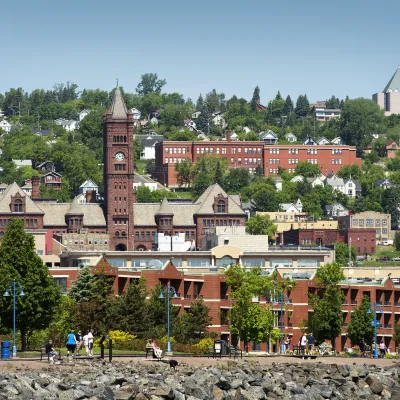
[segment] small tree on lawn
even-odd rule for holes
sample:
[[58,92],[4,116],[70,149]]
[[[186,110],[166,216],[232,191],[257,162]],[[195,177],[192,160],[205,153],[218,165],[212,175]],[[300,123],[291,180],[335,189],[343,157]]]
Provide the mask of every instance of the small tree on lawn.
[[[26,351],[27,336],[34,331],[48,327],[54,318],[60,303],[61,296],[60,291],[40,257],[36,253],[33,235],[25,232],[23,220],[11,219],[1,242],[0,253],[0,288],[4,294],[6,286],[14,280],[22,285],[25,296],[17,296],[17,327],[21,334],[22,350]],[[12,293],[10,297],[0,296],[0,310],[1,322],[4,327],[11,329],[13,325],[13,306]]]
[[351,315],[351,321],[348,327],[348,331],[347,335],[351,340],[352,345],[358,345],[363,338],[366,343],[372,343],[374,332],[374,327],[370,325],[374,317],[370,307],[370,300],[368,296],[364,296],[362,302],[359,307],[357,307]]
[[342,269],[338,263],[321,266],[316,273],[316,282],[318,287],[316,295],[310,295],[310,301],[314,310],[313,321],[314,333],[318,341],[322,342],[326,339],[330,339],[332,343],[333,348],[335,348],[335,340],[341,334],[342,316],[342,303],[344,296],[340,287],[339,282],[345,279]]

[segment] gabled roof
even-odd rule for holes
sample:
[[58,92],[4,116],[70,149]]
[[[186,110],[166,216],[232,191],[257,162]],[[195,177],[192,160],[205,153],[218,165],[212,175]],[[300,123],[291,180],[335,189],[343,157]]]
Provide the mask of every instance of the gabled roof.
[[121,92],[119,88],[116,88],[113,98],[111,106],[109,110],[109,111],[114,119],[127,119],[127,109]]
[[357,191],[361,191],[361,186],[359,182],[357,180],[353,179],[350,176],[350,179],[344,179],[344,184],[346,184],[350,182],[354,183],[355,186]]
[[200,206],[196,214],[214,214],[214,208],[213,210],[214,201],[215,197],[219,195],[229,198],[228,209],[228,214],[239,214],[243,215],[245,214],[238,204],[232,199],[230,197],[221,187],[217,182],[207,188],[205,192],[198,199],[195,204]]
[[11,197],[19,194],[20,196],[25,198],[25,212],[32,214],[43,214],[43,212],[23,190],[19,187],[17,183],[14,182],[7,187],[4,192],[0,194],[0,213],[10,213],[11,211],[10,209]]
[[278,137],[276,133],[271,130],[267,130],[269,131],[263,131],[259,133],[259,137],[263,139],[268,138],[278,139]]
[[87,180],[79,186],[81,187],[79,188],[90,187],[97,187],[98,189],[98,186],[93,180],[89,179]]
[[75,198],[72,202],[70,207],[66,214],[67,215],[83,215],[83,211],[78,199]]
[[392,92],[400,92],[400,65],[396,70],[392,77],[388,83],[383,90],[383,93]]
[[387,179],[379,179],[375,182],[374,186],[377,187],[379,187],[384,185],[385,186],[393,187],[396,185]]
[[164,198],[161,203],[161,205],[157,213],[157,214],[168,215],[174,215],[173,209],[172,208],[168,202],[167,198],[164,197]]
[[329,142],[330,141],[326,138],[324,137],[320,137],[322,138],[318,139],[317,143],[320,145],[323,144],[328,144]]
[[305,140],[303,144],[306,145],[317,145],[317,144],[311,137],[307,137],[307,139]]

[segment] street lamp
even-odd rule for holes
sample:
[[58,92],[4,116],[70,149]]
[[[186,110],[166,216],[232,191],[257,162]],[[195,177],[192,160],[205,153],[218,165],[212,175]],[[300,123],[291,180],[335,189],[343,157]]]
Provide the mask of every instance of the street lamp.
[[162,288],[159,297],[159,299],[164,299],[164,295],[163,292],[166,292],[167,298],[167,327],[168,331],[167,342],[166,354],[172,354],[170,339],[170,296],[172,291],[173,297],[171,298],[175,299],[179,298],[178,294],[176,292],[174,287],[170,285],[170,281],[168,281],[167,285]]
[[[373,350],[373,358],[378,358],[377,336],[377,326],[381,324],[376,319],[377,312],[382,313],[384,312],[381,304],[376,302],[373,303],[373,309],[374,319],[375,320],[371,321],[371,324],[374,328],[374,338],[375,346]],[[369,307],[368,313],[371,314],[371,307]],[[377,311],[377,306],[381,307],[379,311]]]
[[272,305],[276,305],[280,304],[280,329],[281,333],[280,348],[280,354],[284,354],[285,352],[284,335],[284,331],[283,310],[283,306],[284,304],[288,305],[292,304],[290,299],[283,293],[279,293],[277,299],[273,300]]
[[25,296],[25,294],[21,285],[21,284],[13,280],[12,284],[8,284],[6,287],[5,292],[3,296],[5,297],[9,297],[10,295],[10,291],[12,288],[13,298],[13,340],[12,355],[13,357],[17,357],[16,335],[16,294],[17,286],[19,289],[19,296]]

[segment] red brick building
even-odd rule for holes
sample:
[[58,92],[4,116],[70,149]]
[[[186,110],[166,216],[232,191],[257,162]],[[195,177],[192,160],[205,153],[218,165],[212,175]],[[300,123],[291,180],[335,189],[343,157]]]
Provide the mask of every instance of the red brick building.
[[166,141],[156,144],[155,149],[156,161],[153,177],[163,184],[170,186],[177,186],[175,164],[181,162],[186,158],[196,163],[202,154],[214,154],[227,159],[229,168],[247,167],[250,173],[254,173],[256,167],[261,164],[265,176],[276,175],[279,167],[285,169],[289,172],[293,172],[299,162],[307,162],[320,165],[321,173],[326,174],[330,171],[336,172],[345,165],[355,164],[361,166],[361,159],[356,157],[356,148],[352,146],[334,145],[300,145],[296,144],[284,145],[265,144],[260,141],[252,142],[230,141],[228,136],[228,141],[211,141],[181,142]]
[[376,253],[376,230],[372,228],[365,228],[363,229],[293,229],[283,232],[284,244],[287,245],[305,245],[330,246],[340,242],[350,244],[355,247],[359,256],[367,256]]
[[[148,288],[154,288],[158,283],[165,284],[169,281],[180,297],[172,300],[174,306],[179,307],[181,314],[186,309],[190,308],[192,302],[197,299],[202,299],[210,309],[212,324],[209,329],[218,333],[221,338],[237,344],[238,338],[230,334],[229,327],[229,311],[232,307],[233,303],[223,274],[217,272],[211,273],[198,272],[194,269],[184,270],[174,267],[174,260],[168,261],[159,269],[127,270],[123,268],[113,268],[107,258],[101,257],[99,261],[91,267],[93,273],[103,272],[114,277],[114,287],[115,293],[122,294],[127,290],[129,284],[133,282],[141,276],[145,277]],[[342,304],[342,333],[336,342],[336,350],[341,351],[352,344],[346,335],[348,325],[351,319],[351,313],[362,301],[364,295],[368,296],[371,301],[379,304],[377,310],[377,319],[380,323],[378,330],[378,343],[383,339],[387,347],[393,352],[395,348],[394,337],[394,326],[400,319],[400,279],[387,277],[381,278],[349,278],[341,285],[345,298]],[[314,293],[317,287],[314,279],[315,271],[306,269],[301,272],[285,272],[278,269],[281,279],[291,278],[296,282],[295,288],[285,293],[291,303],[284,307],[282,312],[279,304],[273,304],[264,297],[252,300],[272,309],[275,315],[275,326],[279,329],[283,321],[284,333],[293,335],[292,344],[297,344],[301,335],[301,331],[298,326],[302,320],[309,321],[308,333],[312,330],[312,315],[313,311],[308,299],[309,293]],[[79,268],[61,268],[51,268],[51,275],[68,289],[79,272]],[[256,351],[277,351],[277,347],[266,343],[249,343],[249,349]],[[374,269],[364,271],[364,275],[374,276]],[[239,343],[243,349],[245,343]]]

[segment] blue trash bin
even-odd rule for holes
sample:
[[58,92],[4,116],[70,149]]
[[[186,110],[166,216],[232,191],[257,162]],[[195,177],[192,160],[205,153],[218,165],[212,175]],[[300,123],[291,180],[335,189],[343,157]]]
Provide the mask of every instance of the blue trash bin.
[[8,341],[2,341],[1,344],[1,359],[10,359],[10,342]]

